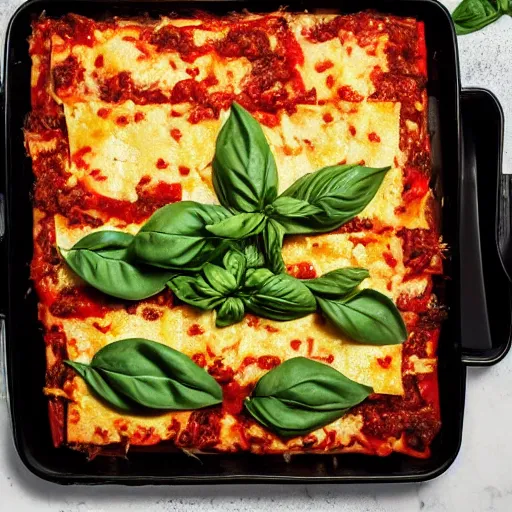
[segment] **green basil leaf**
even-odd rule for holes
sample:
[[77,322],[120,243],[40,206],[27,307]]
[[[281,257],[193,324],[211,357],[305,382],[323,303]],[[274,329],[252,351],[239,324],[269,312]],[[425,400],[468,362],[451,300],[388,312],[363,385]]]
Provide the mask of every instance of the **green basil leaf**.
[[407,338],[407,331],[403,320],[393,301],[381,293],[370,289],[365,289],[343,300],[333,300],[317,297],[318,303],[322,311],[332,324],[338,328],[341,332],[355,341],[368,344],[382,345],[402,344]]
[[127,300],[139,300],[147,298],[163,290],[172,273],[143,266],[134,266],[131,261],[128,248],[134,237],[128,234],[109,231],[101,231],[86,236],[75,244],[70,250],[59,250],[70,268],[89,285],[108,295]]
[[258,422],[283,437],[290,437],[304,435],[328,424],[343,416],[349,409],[365,400],[373,391],[371,387],[360,384],[346,377],[331,366],[301,357],[287,360],[264,375],[259,381],[250,397],[245,400],[245,406],[249,412]]
[[263,269],[257,269],[249,275],[245,285],[248,288],[256,286],[255,290],[249,295],[245,295],[241,297],[244,302],[246,309],[259,316],[280,321],[285,321],[300,318],[316,311],[316,303],[315,298],[308,288],[299,280],[285,274],[272,275],[256,284],[254,283],[258,280],[254,277],[263,275]]
[[179,299],[188,304],[204,310],[209,310],[213,309],[224,301],[224,296],[208,284],[202,276],[196,275],[194,276],[183,275],[177,276],[170,279],[167,285]]
[[265,250],[267,265],[274,273],[285,273],[285,265],[282,256],[282,249],[285,230],[280,223],[273,219],[269,219],[265,229],[263,232],[263,243]]
[[508,1],[500,0],[497,4],[487,0],[463,0],[454,11],[452,15],[457,34],[462,35],[471,33],[477,31],[494,22],[507,12],[508,6]]
[[190,271],[198,270],[207,262],[222,254],[229,248],[230,242],[214,236],[206,229],[207,225],[215,224],[220,221],[229,218],[232,214],[222,206],[214,205],[204,205],[190,201],[182,201],[167,205],[157,210],[136,235],[131,248],[133,254],[138,261],[157,267],[173,269],[181,269],[185,268]]
[[265,265],[265,257],[263,253],[260,249],[258,245],[258,240],[250,238],[252,239],[246,239],[246,243],[243,248],[244,255],[246,259],[246,264],[247,268],[257,268],[261,267]]
[[240,251],[236,250],[230,250],[224,255],[223,262],[224,266],[229,273],[235,278],[236,287],[240,286],[242,279],[244,276],[246,268],[246,259],[244,255]]
[[244,285],[244,289],[249,291],[257,289],[262,287],[265,281],[274,276],[274,275],[269,269],[265,268],[251,268],[246,271]]
[[242,239],[256,235],[264,229],[267,221],[265,214],[259,213],[242,213],[226,219],[214,224],[206,226],[206,228],[209,232],[218,237],[234,239]]
[[227,295],[236,290],[237,286],[237,282],[235,278],[231,273],[219,266],[209,263],[207,263],[203,268],[203,270],[206,280],[211,287],[223,296]]
[[94,368],[86,364],[81,363],[68,360],[64,361],[64,363],[73,369],[84,380],[95,395],[120,411],[128,412],[132,412],[137,408],[137,404],[118,391],[112,388],[99,372]]
[[233,103],[229,117],[218,135],[213,163],[212,179],[214,188],[220,203],[227,208],[232,208],[237,211],[249,213],[262,211],[266,205],[272,203],[277,196],[278,178],[275,161],[267,141],[260,125],[250,114],[237,103]]
[[365,279],[369,277],[369,271],[363,268],[351,267],[347,267],[329,272],[317,278],[305,280],[301,280],[315,295],[330,298],[340,298],[353,290]]
[[304,217],[322,213],[322,209],[313,205],[308,202],[298,198],[283,196],[276,199],[270,206],[265,209],[268,215],[274,216],[279,219],[281,217]]
[[216,321],[216,326],[222,328],[239,322],[243,319],[245,314],[245,310],[244,305],[241,299],[233,297],[228,297],[221,305],[217,312]]
[[357,165],[336,166],[326,167],[315,172],[304,176],[298,180],[281,195],[300,199],[322,210],[322,213],[300,218],[289,218],[279,217],[279,221],[284,227],[287,234],[323,233],[336,229],[360,213],[372,200],[379,188],[389,167],[381,168],[370,168]]
[[128,233],[117,231],[102,230],[91,233],[80,239],[73,247],[74,250],[81,249],[87,249],[93,251],[126,248],[130,245],[133,240],[134,236]]
[[[146,408],[162,410],[192,410],[215,405],[222,402],[222,390],[218,383],[202,368],[197,365],[186,355],[160,343],[140,338],[133,338],[110,343],[95,354],[89,366],[95,370],[103,379],[107,386],[117,393]],[[82,375],[89,385],[88,376],[84,371]],[[102,397],[108,401],[113,395],[108,394]],[[93,388],[97,393],[100,388]]]

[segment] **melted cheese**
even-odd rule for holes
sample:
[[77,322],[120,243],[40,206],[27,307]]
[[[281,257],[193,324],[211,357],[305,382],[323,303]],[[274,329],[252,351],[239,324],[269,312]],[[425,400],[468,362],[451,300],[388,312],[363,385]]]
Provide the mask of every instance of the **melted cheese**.
[[[377,37],[375,41],[375,55],[370,55],[365,48],[359,46],[353,33],[343,31],[342,37],[330,39],[324,42],[311,42],[303,35],[304,31],[318,23],[318,16],[297,16],[291,22],[292,30],[304,53],[303,77],[307,89],[315,87],[319,99],[326,99],[331,98],[332,92],[341,86],[347,86],[357,93],[365,97],[369,96],[375,91],[370,75],[376,66],[380,66],[383,71],[387,71],[388,67],[384,49],[388,38],[387,34]],[[331,63],[332,67],[320,72],[316,70],[317,65],[327,62]],[[329,88],[326,82],[329,75],[333,78],[333,85]],[[324,16],[322,21],[328,21],[335,16]]]

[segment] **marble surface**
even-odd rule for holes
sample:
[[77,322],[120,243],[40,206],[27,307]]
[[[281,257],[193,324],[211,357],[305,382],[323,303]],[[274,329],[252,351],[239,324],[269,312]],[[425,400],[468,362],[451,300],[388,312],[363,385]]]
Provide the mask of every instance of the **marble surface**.
[[[512,508],[512,445],[509,441],[512,424],[512,354],[494,368],[469,370],[463,441],[459,456],[448,472],[435,480],[421,484],[328,486],[298,485],[291,486],[239,485],[188,487],[159,487],[127,488],[116,486],[90,488],[83,486],[64,487],[44,482],[28,472],[18,459],[13,447],[5,401],[0,398],[0,510],[59,512],[197,511],[219,511],[228,512],[257,510],[264,512],[275,510],[287,512],[342,510],[348,512],[413,512],[420,511],[509,512]],[[512,119],[512,99],[509,92],[512,81],[512,19],[507,17],[478,33],[459,38],[462,85],[487,87],[497,94],[505,110],[506,119]],[[22,0],[0,0],[0,35],[2,39],[9,19]],[[504,170],[512,173],[512,128],[506,127]],[[447,7],[452,10],[459,0],[445,0]]]

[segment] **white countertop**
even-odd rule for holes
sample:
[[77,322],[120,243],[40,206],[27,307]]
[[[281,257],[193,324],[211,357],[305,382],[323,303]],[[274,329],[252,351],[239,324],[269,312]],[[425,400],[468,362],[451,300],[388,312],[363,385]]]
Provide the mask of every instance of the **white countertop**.
[[[45,512],[50,511],[68,512],[189,511],[227,512],[256,510],[263,512],[274,510],[295,512],[342,510],[348,512],[376,511],[381,512],[453,512],[511,512],[512,505],[512,444],[509,440],[512,429],[512,353],[497,366],[486,369],[469,369],[468,376],[463,442],[459,456],[448,472],[433,481],[422,484],[392,485],[277,485],[235,485],[192,487],[157,487],[131,488],[116,486],[104,487],[60,486],[42,481],[28,472],[18,459],[13,447],[5,403],[0,397],[0,510],[20,512],[31,511]],[[502,102],[507,120],[512,119],[512,19],[504,16],[500,21],[478,33],[459,38],[462,81],[463,86],[481,86],[491,89]],[[0,35],[2,39],[9,18],[22,0],[0,0]],[[512,128],[506,131],[504,169],[512,173]],[[452,10],[459,0],[444,0],[445,4]]]

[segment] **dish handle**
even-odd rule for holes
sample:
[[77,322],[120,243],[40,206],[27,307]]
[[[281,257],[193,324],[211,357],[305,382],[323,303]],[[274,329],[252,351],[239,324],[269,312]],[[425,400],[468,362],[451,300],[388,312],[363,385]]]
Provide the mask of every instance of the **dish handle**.
[[461,91],[461,126],[462,158],[461,162],[459,226],[461,334],[462,342],[462,361],[469,366],[488,366],[498,363],[510,350],[512,319],[511,309],[512,289],[500,252],[500,245],[510,242],[511,218],[510,176],[502,174],[502,164],[504,121],[503,110],[496,96],[486,89],[468,88]]
[[5,138],[5,111],[3,82],[0,76],[0,399],[5,398],[7,392],[6,377],[6,363],[5,356],[6,352],[5,348],[6,342],[5,335],[5,318],[7,303],[7,266],[6,229],[6,198],[5,194],[6,188],[6,146],[7,142]]

